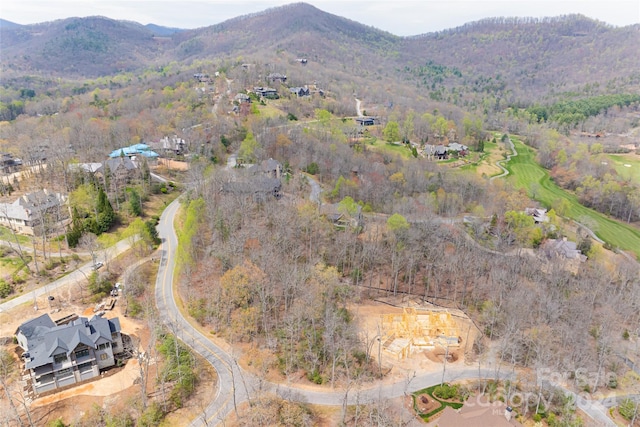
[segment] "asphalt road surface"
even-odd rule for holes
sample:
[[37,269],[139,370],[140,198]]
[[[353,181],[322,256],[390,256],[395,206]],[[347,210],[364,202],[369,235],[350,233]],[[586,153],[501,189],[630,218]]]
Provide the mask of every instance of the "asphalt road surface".
[[[268,383],[240,369],[234,357],[215,344],[195,328],[182,315],[174,298],[173,285],[177,239],[173,223],[180,201],[177,199],[166,208],[161,217],[158,230],[162,240],[160,265],[156,285],[156,301],[160,315],[168,328],[190,347],[213,365],[218,375],[218,386],[216,390],[211,390],[211,401],[193,421],[191,426],[198,426],[223,424],[224,420],[240,403],[248,400],[259,393],[272,392],[285,399],[313,404],[338,406],[343,404],[346,398],[347,404],[357,404],[374,403],[383,399],[399,397],[420,389],[438,384],[443,380],[442,371],[407,376],[405,380],[390,384],[353,387],[347,390],[337,390],[315,391],[297,388],[287,385]],[[475,379],[505,379],[510,377],[509,373],[497,374],[495,367],[475,368],[464,366],[450,366],[445,370],[444,381],[455,381]],[[616,427],[614,422],[607,417],[605,406],[600,402],[577,397],[577,406],[588,414],[597,425]]]

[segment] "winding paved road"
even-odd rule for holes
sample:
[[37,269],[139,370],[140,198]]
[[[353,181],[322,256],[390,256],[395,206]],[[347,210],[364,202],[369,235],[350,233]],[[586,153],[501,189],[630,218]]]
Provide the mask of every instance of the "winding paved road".
[[[158,230],[163,242],[161,246],[161,260],[157,277],[155,297],[159,312],[167,327],[185,343],[209,362],[216,369],[218,376],[218,387],[211,391],[212,397],[211,401],[192,422],[191,426],[206,426],[224,423],[224,419],[241,403],[260,393],[273,392],[285,399],[313,404],[338,406],[343,404],[346,399],[349,404],[374,403],[383,399],[399,397],[411,392],[440,383],[442,379],[442,371],[414,375],[407,375],[407,379],[390,384],[368,385],[364,387],[353,387],[347,393],[343,390],[310,390],[266,382],[241,369],[233,356],[210,340],[183,317],[176,302],[173,286],[177,238],[173,224],[180,203],[178,198],[167,207],[161,217]],[[454,381],[487,378],[511,378],[509,373],[497,375],[495,367],[475,368],[455,365],[446,367],[445,381]],[[616,427],[614,423],[607,417],[607,411],[602,402],[585,399],[578,396],[576,404],[599,425]]]
[[[87,279],[92,271],[92,266],[93,262],[88,262],[65,276],[34,290],[0,304],[0,312],[9,310],[22,304],[33,302],[34,298],[42,296],[46,294],[50,294],[62,287],[78,283]],[[107,252],[109,255],[102,255],[111,260],[129,249],[134,242],[139,238],[136,235],[135,237],[119,241],[117,244],[99,253]]]
[[160,262],[156,284],[155,297],[160,317],[168,328],[185,343],[209,362],[217,370],[218,380],[217,390],[212,390],[212,401],[192,423],[193,426],[219,424],[234,408],[234,404],[248,399],[248,393],[239,391],[236,385],[236,378],[241,378],[242,374],[237,365],[230,355],[215,344],[190,324],[182,315],[178,307],[173,290],[173,284],[177,243],[177,237],[173,226],[173,222],[180,205],[180,197],[168,205],[161,217],[158,226],[158,231],[162,241]]

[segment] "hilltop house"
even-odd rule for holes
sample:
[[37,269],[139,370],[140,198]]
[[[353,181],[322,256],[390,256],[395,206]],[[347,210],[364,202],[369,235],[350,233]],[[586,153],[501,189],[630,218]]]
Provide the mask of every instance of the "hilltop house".
[[310,92],[309,88],[305,86],[306,87],[295,87],[289,88],[289,90],[293,95],[294,93],[297,97],[301,97],[310,96]]
[[176,135],[170,138],[166,136],[160,139],[161,149],[165,154],[169,153],[173,153],[177,155],[184,153],[186,148],[186,143],[184,139],[180,138]]
[[[106,185],[105,191],[112,193],[123,190],[127,184],[140,177],[140,169],[137,161],[125,156],[125,157],[120,156],[115,158],[110,158],[101,163],[81,163],[69,165],[69,170],[73,172],[79,172],[87,174],[91,176],[96,180]],[[182,147],[182,145],[176,145],[176,147]],[[170,145],[172,141],[167,141]]]
[[287,76],[279,73],[272,73],[267,76],[267,81],[274,83],[277,82],[281,83],[285,83],[287,79]]
[[19,326],[15,333],[19,346],[25,351],[22,355],[25,365],[25,374],[29,391],[36,396],[56,389],[85,381],[99,376],[99,371],[115,365],[116,361],[115,356],[124,351],[119,320],[118,318],[111,319],[95,316],[90,319],[80,317],[66,324],[58,325],[46,313],[39,317],[28,321]]
[[254,87],[254,93],[260,97],[268,99],[278,99],[279,97],[277,90],[273,88],[265,87]]
[[32,235],[41,235],[46,228],[63,228],[70,216],[68,208],[65,206],[67,198],[61,194],[57,193],[52,193],[45,189],[23,195],[12,203],[0,203],[0,225],[10,228],[19,234]]
[[195,73],[193,76],[195,80],[201,83],[207,83],[211,82],[210,76],[208,74],[202,73]]

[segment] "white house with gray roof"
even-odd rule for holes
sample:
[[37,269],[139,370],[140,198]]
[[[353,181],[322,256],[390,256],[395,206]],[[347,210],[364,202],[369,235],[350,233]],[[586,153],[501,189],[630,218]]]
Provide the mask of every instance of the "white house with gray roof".
[[64,195],[57,193],[50,192],[46,189],[28,193],[20,197],[12,203],[0,203],[0,225],[10,228],[19,234],[34,235],[41,235],[45,227],[49,227],[62,228],[70,217],[68,208],[65,206],[67,199]]
[[58,325],[46,314],[21,324],[16,331],[16,337],[19,345],[24,351],[22,356],[25,364],[25,378],[30,391],[37,395],[88,380],[99,376],[100,370],[114,366],[116,362],[115,355],[124,352],[119,318],[107,319],[96,315],[89,319],[82,317],[63,325]]

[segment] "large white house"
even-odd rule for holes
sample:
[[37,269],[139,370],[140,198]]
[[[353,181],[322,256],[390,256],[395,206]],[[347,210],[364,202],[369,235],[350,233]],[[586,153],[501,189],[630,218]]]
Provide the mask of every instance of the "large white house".
[[19,234],[34,235],[41,235],[45,230],[50,234],[52,228],[61,228],[70,219],[69,211],[66,205],[67,198],[63,195],[58,193],[52,193],[45,189],[23,195],[11,203],[0,203],[0,225],[10,228]]
[[116,365],[115,355],[124,352],[119,318],[108,319],[98,316],[89,319],[82,317],[62,325],[57,325],[47,313],[20,325],[16,331],[16,337],[19,345],[24,350],[23,357],[25,365],[25,378],[29,389],[36,396],[40,394],[98,377],[100,370]]

